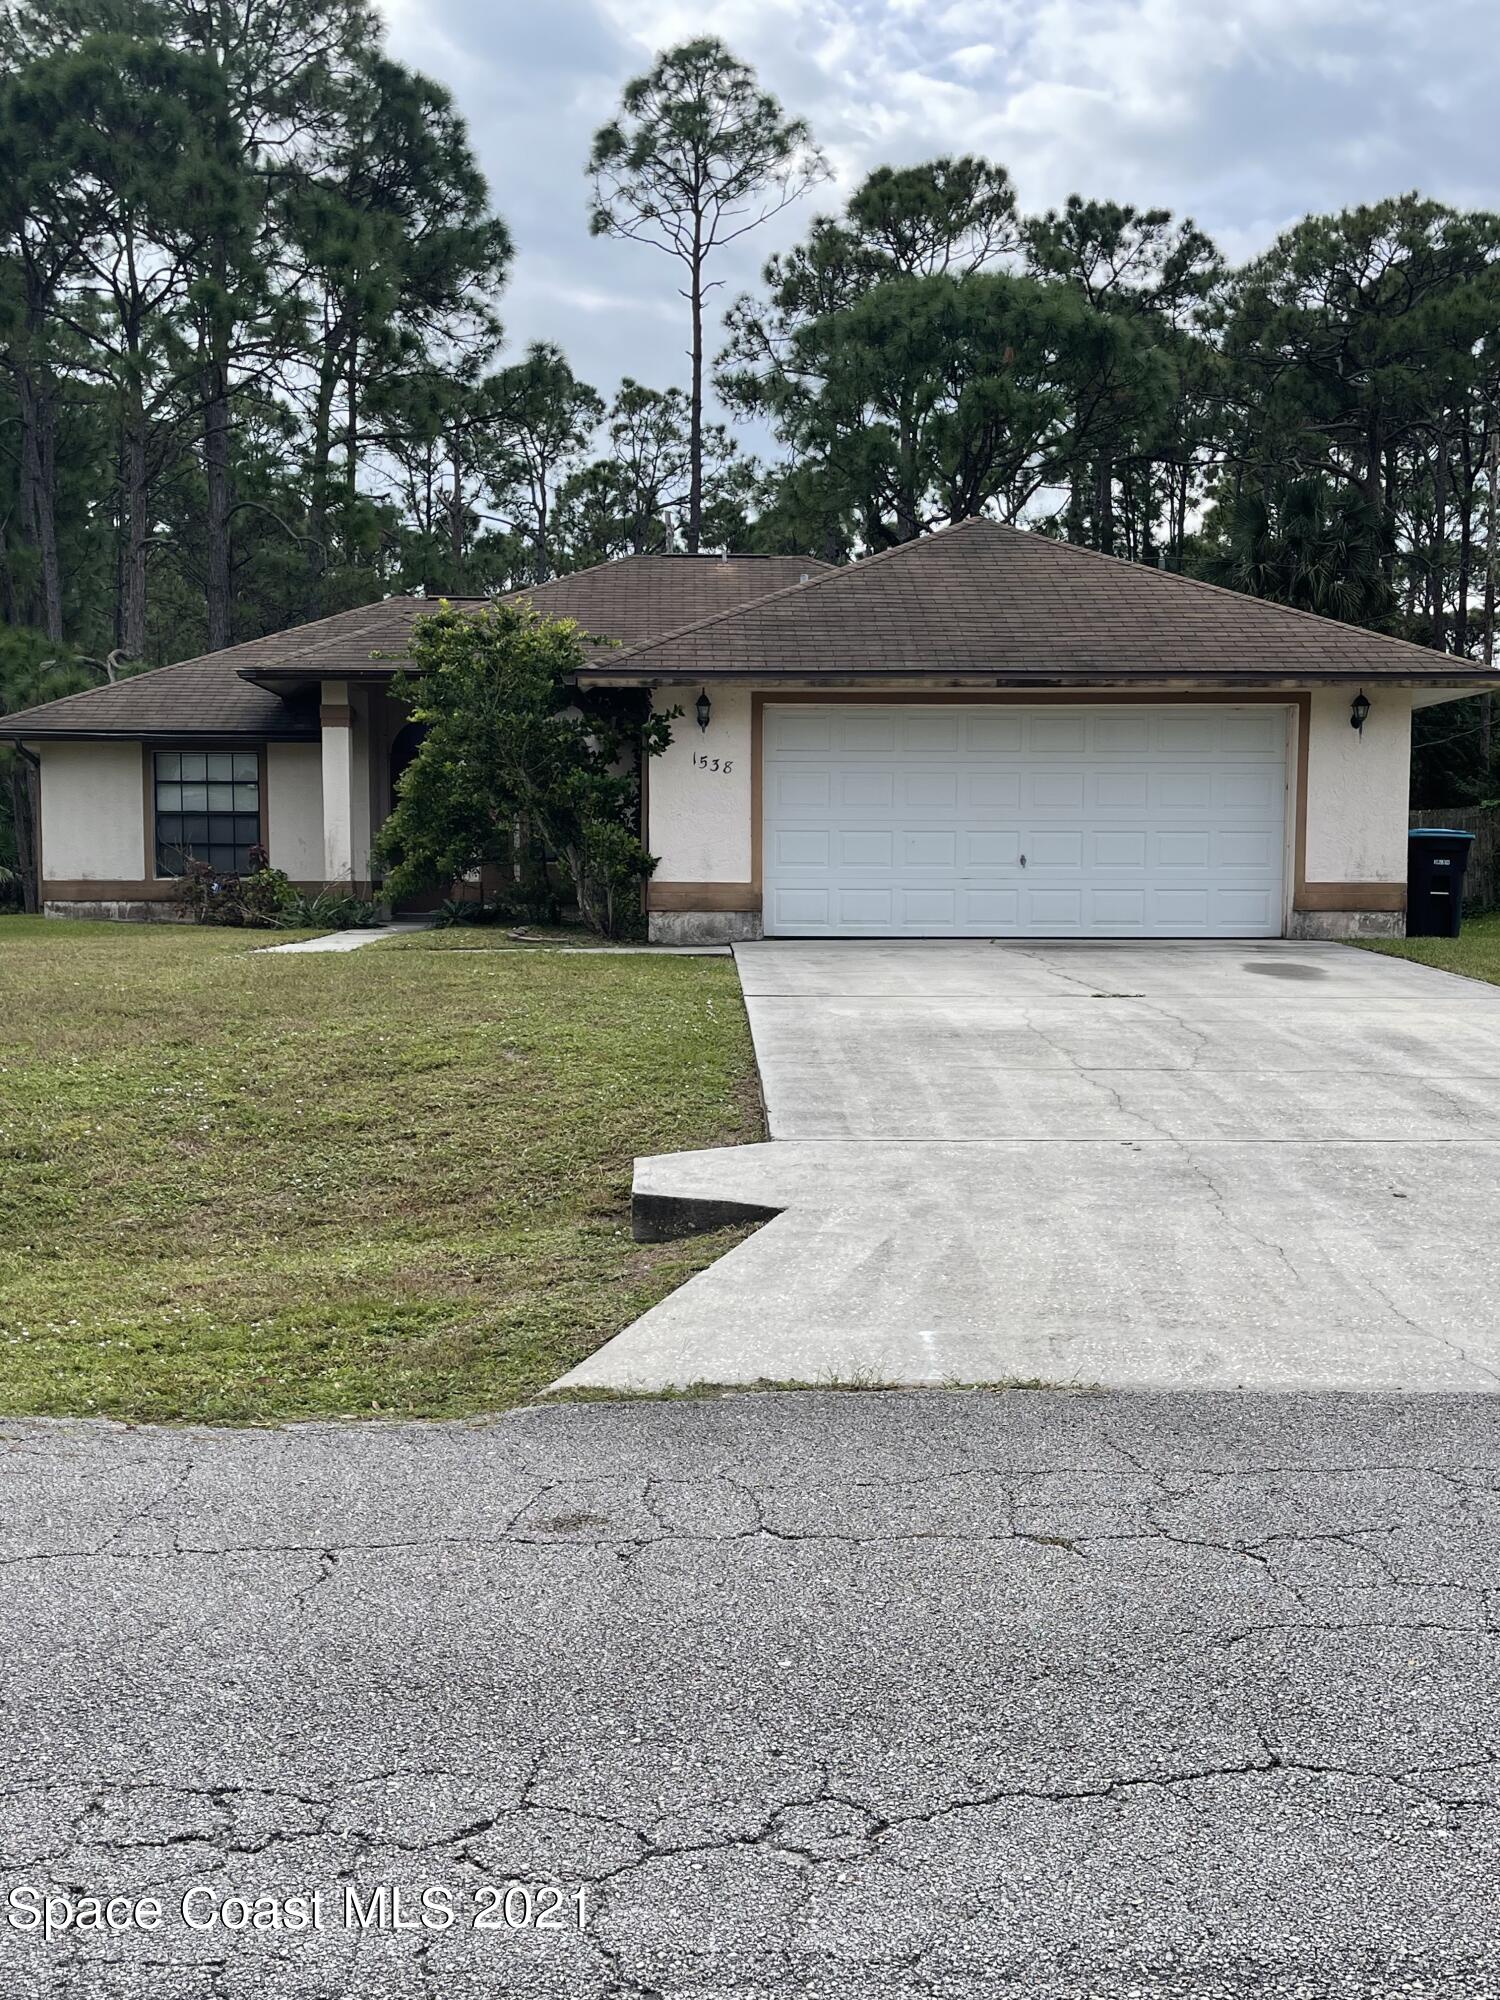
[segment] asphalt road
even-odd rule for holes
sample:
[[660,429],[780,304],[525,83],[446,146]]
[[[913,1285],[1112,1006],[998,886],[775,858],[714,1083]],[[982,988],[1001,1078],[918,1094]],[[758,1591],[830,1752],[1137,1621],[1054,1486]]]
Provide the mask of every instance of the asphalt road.
[[[499,2000],[510,1995],[889,2000],[908,1995],[1483,1995],[1500,1991],[1500,1657],[1500,1399],[929,1392],[551,1407],[483,1425],[203,1433],[72,1424],[0,1426],[0,1994],[107,2000]],[[157,1928],[42,1936],[20,1927],[50,1883],[59,1925],[91,1895],[159,1899]],[[506,1883],[563,1884],[561,1907],[517,1889]]]

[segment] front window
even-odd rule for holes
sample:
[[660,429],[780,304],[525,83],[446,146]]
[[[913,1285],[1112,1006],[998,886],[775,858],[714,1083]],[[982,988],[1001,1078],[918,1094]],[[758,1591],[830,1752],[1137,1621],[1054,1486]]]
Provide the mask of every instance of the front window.
[[189,860],[201,861],[220,873],[244,874],[251,871],[250,852],[260,841],[260,793],[258,756],[253,752],[156,752],[154,758],[155,869],[160,877],[182,875]]

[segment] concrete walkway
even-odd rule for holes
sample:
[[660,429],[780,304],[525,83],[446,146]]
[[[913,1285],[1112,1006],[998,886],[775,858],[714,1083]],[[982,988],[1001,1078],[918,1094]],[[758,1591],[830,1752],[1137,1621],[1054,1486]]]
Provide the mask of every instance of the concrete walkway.
[[1338,945],[766,944],[737,949],[774,1143],[637,1163],[637,1227],[660,1236],[756,1213],[776,1219],[563,1379],[564,1385],[647,1389],[705,1381],[1034,1381],[1131,1387],[1419,1390],[1500,1388],[1500,1260],[1493,1251],[1500,1169],[1500,990]]
[[313,938],[277,945],[257,948],[262,953],[315,954],[350,952],[385,939],[423,931],[433,927],[429,919],[393,922],[380,927],[354,928],[331,932]]

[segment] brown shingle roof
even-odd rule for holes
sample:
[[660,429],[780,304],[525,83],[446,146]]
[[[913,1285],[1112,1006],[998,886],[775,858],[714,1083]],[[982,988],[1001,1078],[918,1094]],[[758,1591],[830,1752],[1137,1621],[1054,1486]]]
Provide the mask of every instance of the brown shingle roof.
[[1233,685],[1299,685],[1355,680],[1461,685],[1500,682],[1500,674],[1416,645],[976,518],[844,568],[822,572],[806,584],[601,660],[588,678],[709,681],[718,676],[772,680],[938,677],[1016,686],[1123,685],[1183,680]]
[[[395,597],[0,718],[0,738],[202,736],[316,740],[319,733],[316,693],[288,695],[258,683],[266,679],[293,691],[300,682],[394,673],[407,657],[412,622],[437,607],[431,598]],[[597,637],[632,645],[798,582],[824,567],[811,558],[738,556],[729,558],[640,556],[596,566],[511,597],[528,599],[545,615],[571,617]],[[458,608],[479,608],[484,599],[452,599]],[[615,656],[602,646],[595,657]]]
[[526,598],[544,616],[572,618],[591,634],[629,646],[666,635],[710,617],[722,615],[827,571],[828,566],[807,556],[667,557],[641,556],[595,566],[512,596],[510,603]]
[[60,735],[133,737],[168,735],[254,736],[279,740],[319,738],[317,695],[292,701],[243,677],[248,673],[283,671],[313,679],[371,666],[370,652],[388,648],[404,652],[413,617],[433,607],[423,599],[391,598],[197,658],[160,668],[0,718],[0,734],[41,738]]

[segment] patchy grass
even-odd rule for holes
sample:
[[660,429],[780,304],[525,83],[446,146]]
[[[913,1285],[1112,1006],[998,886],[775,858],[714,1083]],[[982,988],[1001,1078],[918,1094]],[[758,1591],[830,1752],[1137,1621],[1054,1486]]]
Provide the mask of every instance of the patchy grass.
[[396,936],[370,948],[379,950],[518,952],[563,948],[582,951],[611,949],[611,941],[599,937],[579,925],[486,925],[455,925]]
[[1362,948],[1411,960],[1470,978],[1500,984],[1500,911],[1465,918],[1459,939],[1412,938],[1358,941]]
[[630,1241],[627,1211],[632,1155],[760,1138],[753,1060],[734,969],[722,959],[393,952],[253,957],[263,934],[11,918],[0,926],[0,1411],[236,1422],[345,1415],[446,1416],[503,1408],[533,1394],[746,1232],[648,1248]]
[[577,1386],[555,1392],[549,1402],[590,1402],[696,1401],[732,1398],[755,1394],[826,1393],[873,1395],[926,1393],[935,1395],[1045,1392],[1066,1395],[1090,1395],[1100,1393],[1100,1385],[1092,1382],[1054,1381],[1043,1378],[1001,1378],[972,1382],[955,1379],[919,1384],[883,1379],[877,1375],[842,1376],[832,1373],[821,1377],[778,1379],[761,1377],[749,1382],[724,1383],[707,1379],[655,1389],[636,1389],[591,1385]]

